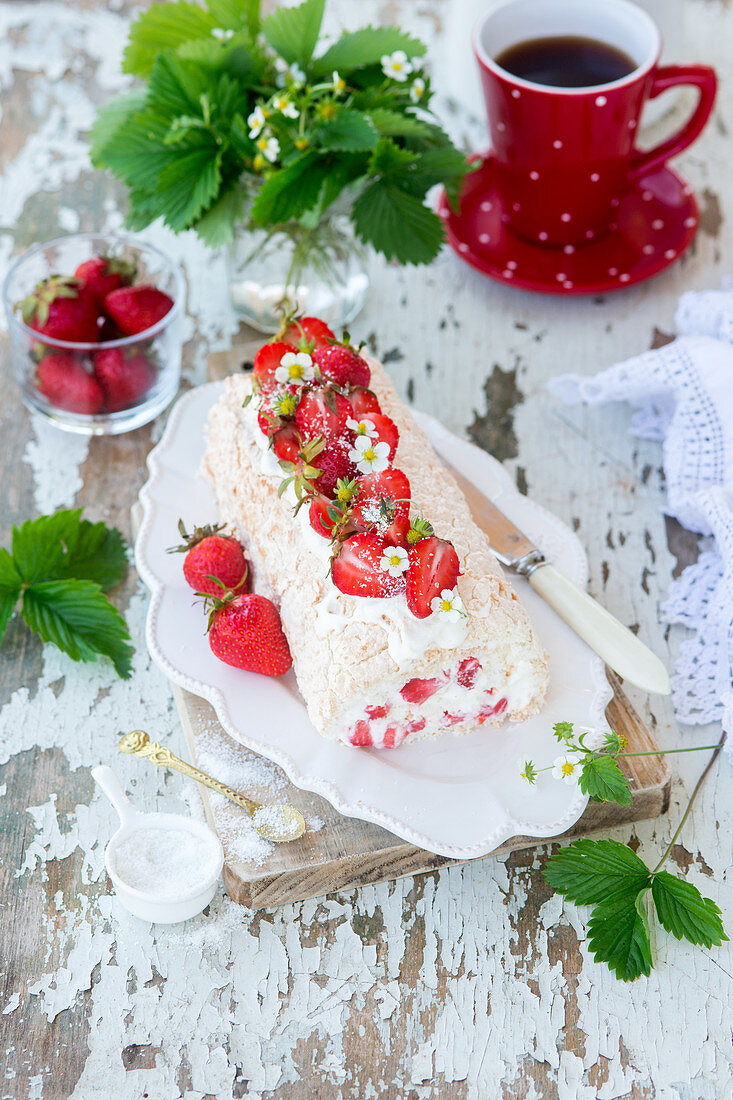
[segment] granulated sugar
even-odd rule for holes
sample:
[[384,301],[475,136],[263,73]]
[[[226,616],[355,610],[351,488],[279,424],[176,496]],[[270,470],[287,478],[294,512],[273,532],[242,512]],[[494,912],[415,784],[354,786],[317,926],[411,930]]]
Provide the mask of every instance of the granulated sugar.
[[112,862],[115,871],[126,885],[161,898],[172,898],[187,894],[200,884],[202,888],[215,872],[219,858],[215,846],[191,830],[156,826],[137,829],[113,849]]

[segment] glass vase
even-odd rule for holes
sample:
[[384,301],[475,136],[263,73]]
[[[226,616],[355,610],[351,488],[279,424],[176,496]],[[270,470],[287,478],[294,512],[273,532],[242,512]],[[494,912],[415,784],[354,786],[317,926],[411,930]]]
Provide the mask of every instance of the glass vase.
[[233,306],[240,319],[263,333],[276,333],[283,314],[292,311],[321,318],[334,328],[339,329],[351,322],[364,306],[369,287],[366,250],[355,238],[348,215],[333,215],[310,227],[297,223],[281,225],[271,231],[249,231],[244,226],[229,249],[229,289]]

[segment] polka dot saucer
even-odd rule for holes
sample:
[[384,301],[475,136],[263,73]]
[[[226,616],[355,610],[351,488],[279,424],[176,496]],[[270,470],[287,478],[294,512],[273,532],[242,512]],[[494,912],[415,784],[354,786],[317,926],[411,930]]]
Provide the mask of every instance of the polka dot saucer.
[[566,295],[596,294],[624,288],[654,276],[670,266],[692,243],[698,224],[698,207],[690,186],[666,165],[639,179],[619,202],[614,223],[605,235],[582,244],[550,247],[525,241],[507,229],[503,203],[497,191],[493,159],[489,156],[481,159],[479,167],[467,177],[458,214],[451,210],[443,192],[438,211],[445,222],[448,241],[460,258],[495,280],[537,292]]

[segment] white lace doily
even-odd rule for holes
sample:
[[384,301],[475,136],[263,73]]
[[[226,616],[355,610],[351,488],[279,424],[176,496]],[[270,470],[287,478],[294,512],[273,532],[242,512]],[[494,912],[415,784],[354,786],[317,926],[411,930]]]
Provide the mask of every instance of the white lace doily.
[[680,335],[671,344],[622,362],[590,378],[568,373],[549,382],[550,391],[568,404],[627,401],[635,407],[631,434],[662,442],[668,496],[666,511],[689,529],[714,538],[714,549],[704,551],[671,585],[661,612],[665,621],[686,626],[693,634],[681,644],[673,678],[673,699],[678,718],[685,723],[700,724],[733,719],[733,289],[687,293],[681,298],[675,318]]

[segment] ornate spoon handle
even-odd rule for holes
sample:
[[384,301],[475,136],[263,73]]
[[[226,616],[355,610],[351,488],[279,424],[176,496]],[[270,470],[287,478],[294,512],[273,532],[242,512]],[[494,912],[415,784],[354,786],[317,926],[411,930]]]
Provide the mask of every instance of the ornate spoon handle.
[[247,798],[188,763],[179,758],[168,749],[156,741],[151,742],[147,733],[142,730],[136,730],[124,735],[119,742],[120,751],[142,757],[146,757],[155,765],[169,767],[195,780],[229,799],[247,811],[251,817],[260,808],[261,804]]

